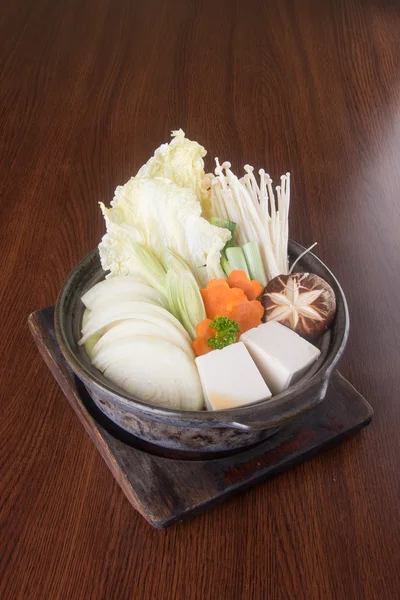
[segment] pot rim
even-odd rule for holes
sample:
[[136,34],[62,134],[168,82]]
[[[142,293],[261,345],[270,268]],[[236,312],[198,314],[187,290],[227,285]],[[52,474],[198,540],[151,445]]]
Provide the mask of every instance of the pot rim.
[[[98,251],[96,248],[79,262],[69,274],[57,298],[54,315],[56,338],[62,353],[73,371],[82,381],[100,395],[106,393],[109,399],[130,411],[145,413],[150,419],[189,422],[193,425],[198,422],[211,425],[219,420],[221,426],[232,425],[239,425],[242,417],[249,417],[249,409],[252,418],[267,413],[284,411],[297,396],[303,395],[309,390],[329,379],[343,352],[347,342],[349,331],[349,315],[347,301],[341,286],[335,276],[321,260],[311,252],[308,253],[331,277],[336,286],[344,312],[344,325],[341,342],[335,352],[330,352],[318,370],[310,377],[306,379],[307,374],[292,386],[268,400],[262,400],[256,403],[232,409],[227,409],[212,411],[192,411],[163,408],[143,402],[119,390],[111,383],[105,383],[96,376],[94,367],[91,371],[78,359],[65,334],[62,324],[62,311],[71,282],[92,255]],[[290,250],[298,256],[306,249],[296,242],[289,240]]]

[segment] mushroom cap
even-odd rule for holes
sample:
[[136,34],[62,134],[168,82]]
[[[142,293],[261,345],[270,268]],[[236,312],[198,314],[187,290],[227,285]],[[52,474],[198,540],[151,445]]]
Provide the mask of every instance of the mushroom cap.
[[303,337],[313,340],[327,330],[334,318],[336,311],[336,297],[332,288],[323,278],[311,273],[294,273],[289,275],[279,275],[271,280],[264,289],[262,296],[262,302],[265,309],[263,321],[275,320],[290,328]]

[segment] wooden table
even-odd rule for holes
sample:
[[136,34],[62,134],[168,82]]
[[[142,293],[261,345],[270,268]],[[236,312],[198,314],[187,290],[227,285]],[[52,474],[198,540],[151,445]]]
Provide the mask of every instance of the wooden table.
[[[161,600],[375,600],[399,598],[400,583],[400,347],[399,343],[400,163],[400,4],[389,0],[296,1],[107,0],[1,0],[0,175],[1,302],[0,535],[0,597],[4,600],[108,599]],[[237,170],[246,163],[267,168],[275,180],[289,169],[292,175],[291,237],[306,246],[318,240],[318,253],[341,280],[351,308],[351,333],[341,370],[375,407],[375,419],[370,427],[342,445],[179,526],[162,532],[153,529],[131,508],[39,356],[26,326],[29,312],[52,304],[70,269],[98,243],[105,227],[97,203],[110,200],[116,186],[127,181],[176,127],[208,148],[209,156],[229,159]]]

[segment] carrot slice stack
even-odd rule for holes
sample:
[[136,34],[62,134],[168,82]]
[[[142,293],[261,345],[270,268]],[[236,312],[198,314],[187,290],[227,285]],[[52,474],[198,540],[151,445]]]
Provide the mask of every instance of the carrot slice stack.
[[214,279],[209,282],[206,288],[200,290],[206,311],[207,318],[197,325],[196,330],[197,337],[192,344],[195,354],[199,356],[213,350],[208,345],[207,340],[215,336],[215,332],[210,326],[211,321],[219,316],[225,316],[238,323],[240,332],[237,336],[239,340],[240,334],[261,324],[264,309],[261,303],[256,299],[262,293],[262,285],[257,281],[252,281],[248,279],[244,271],[233,271],[227,281]]

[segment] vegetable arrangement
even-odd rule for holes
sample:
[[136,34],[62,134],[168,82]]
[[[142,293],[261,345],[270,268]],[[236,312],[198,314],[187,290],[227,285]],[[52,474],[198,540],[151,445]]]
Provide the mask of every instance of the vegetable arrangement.
[[[257,182],[252,167],[245,165],[245,176],[240,179],[233,173],[230,163],[216,161],[215,175],[204,173],[205,149],[179,131],[173,132],[171,143],[160,146],[150,160],[123,186],[118,186],[109,209],[100,203],[107,230],[99,246],[100,260],[107,277],[81,296],[85,307],[80,341],[94,366],[108,379],[128,394],[144,402],[182,410],[218,409],[221,405],[213,391],[224,397],[224,408],[262,400],[283,389],[315,361],[320,352],[297,334],[310,338],[323,332],[331,324],[335,310],[335,296],[328,284],[314,275],[290,274],[288,260],[288,222],[290,198],[290,176],[286,173],[274,193],[271,178],[261,168]],[[238,397],[239,383],[232,387],[229,378],[230,371],[259,384],[247,397]],[[271,350],[271,337],[284,348],[276,357]],[[300,355],[289,359],[294,347]],[[312,290],[304,289],[311,280]]]
[[[262,285],[258,282],[249,280],[243,271],[233,271],[227,280],[211,280],[205,289],[200,290],[208,319],[204,320],[210,327],[215,328],[210,322],[211,318],[216,322],[223,317],[227,318],[223,323],[234,323],[235,331],[238,335],[231,339],[230,343],[234,343],[242,333],[261,324],[261,319],[264,313],[263,305],[256,298],[262,293]],[[197,337],[192,346],[197,356],[204,354],[217,347],[206,326],[203,321],[196,328]]]

